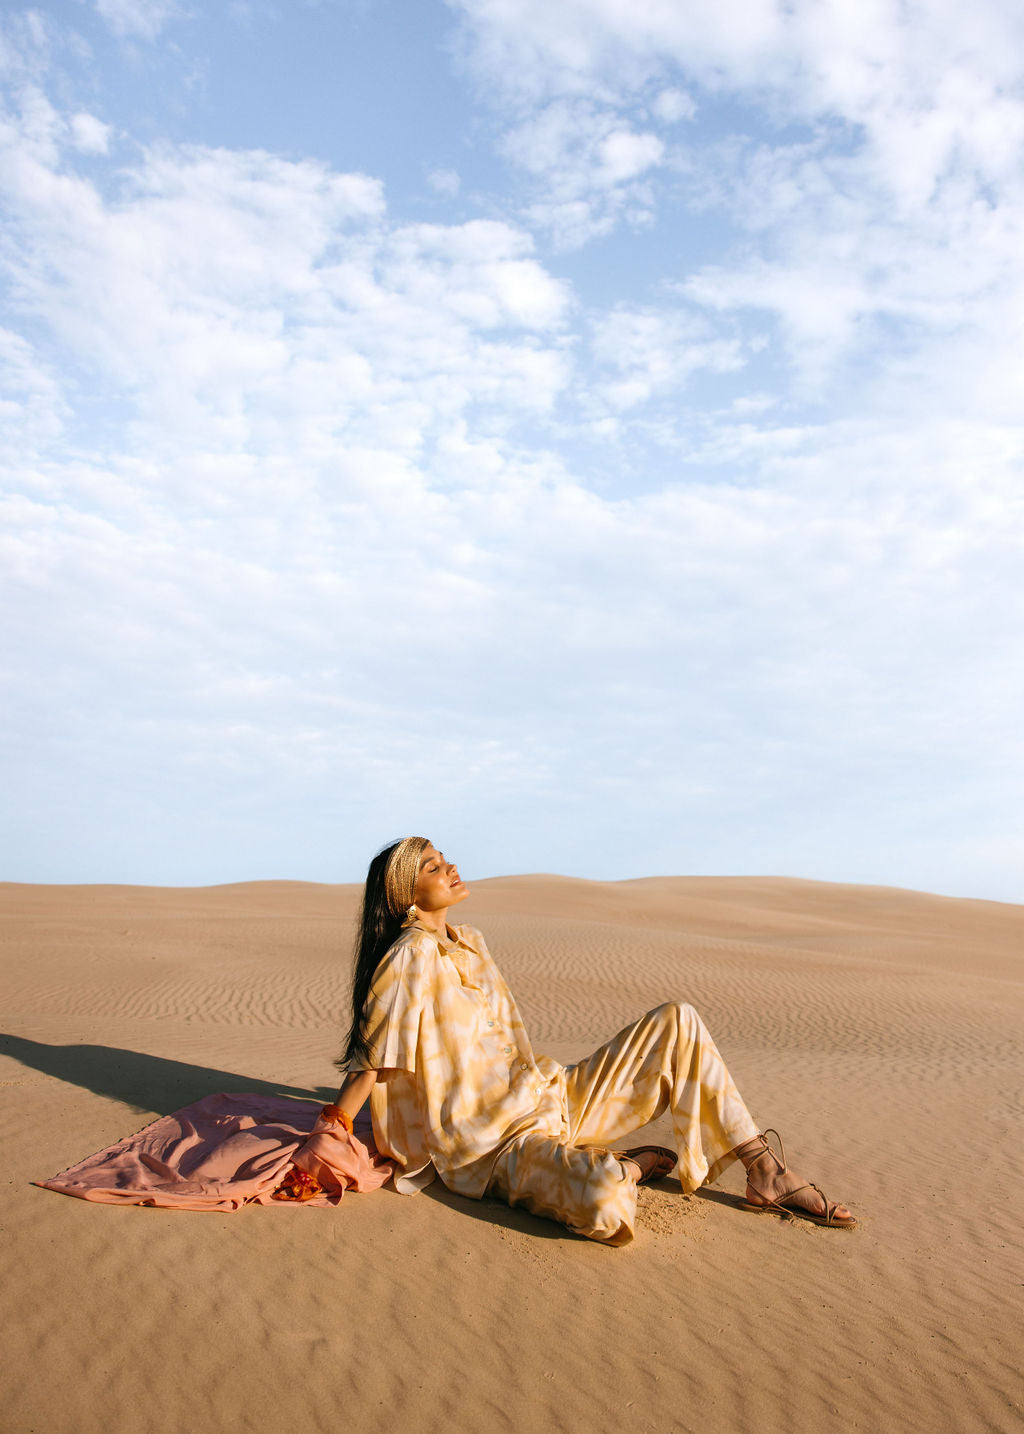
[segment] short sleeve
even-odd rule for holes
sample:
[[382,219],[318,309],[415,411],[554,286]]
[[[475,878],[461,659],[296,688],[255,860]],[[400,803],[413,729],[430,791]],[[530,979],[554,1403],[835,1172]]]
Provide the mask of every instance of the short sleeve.
[[367,1069],[398,1069],[414,1072],[417,1067],[421,1014],[427,985],[423,954],[413,942],[399,940],[387,953],[374,975],[364,1008],[367,1055],[360,1064]]

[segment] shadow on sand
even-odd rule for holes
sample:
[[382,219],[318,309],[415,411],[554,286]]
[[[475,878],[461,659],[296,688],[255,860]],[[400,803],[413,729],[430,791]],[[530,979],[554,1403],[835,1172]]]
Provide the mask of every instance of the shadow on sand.
[[486,1197],[478,1201],[464,1197],[447,1189],[440,1180],[436,1179],[422,1191],[423,1195],[460,1214],[488,1224],[519,1232],[532,1238],[577,1242],[585,1238],[561,1225],[533,1215],[523,1209],[511,1208],[495,1198]]
[[[140,1113],[165,1115],[215,1092],[241,1092],[323,1102],[335,1099],[336,1088],[305,1088],[264,1081],[214,1068],[197,1066],[127,1049],[88,1044],[50,1045],[0,1032],[0,1053],[42,1073],[120,1102]],[[577,1242],[581,1238],[562,1226],[492,1199],[471,1201],[451,1192],[437,1179],[424,1192],[430,1199],[471,1218],[544,1240]],[[699,1196],[725,1204],[739,1201],[718,1191],[701,1191]]]
[[274,1095],[321,1102],[335,1098],[336,1088],[302,1088],[266,1081],[213,1068],[193,1065],[127,1049],[85,1044],[49,1045],[12,1035],[0,1034],[0,1055],[9,1056],[26,1066],[108,1098],[113,1098],[141,1113],[167,1114],[215,1092],[250,1092],[260,1095]]
[[[323,1102],[335,1098],[335,1088],[303,1088],[273,1083],[209,1067],[196,1066],[128,1049],[86,1044],[50,1045],[0,1032],[0,1053],[50,1076],[120,1102],[140,1113],[166,1115],[214,1092],[241,1092]],[[474,1218],[542,1239],[579,1239],[566,1229],[491,1200],[471,1201],[449,1192],[438,1179],[425,1193],[439,1203]]]

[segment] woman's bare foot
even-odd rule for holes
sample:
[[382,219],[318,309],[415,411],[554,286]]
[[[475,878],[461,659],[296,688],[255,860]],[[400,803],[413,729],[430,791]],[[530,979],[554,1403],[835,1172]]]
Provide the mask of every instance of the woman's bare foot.
[[808,1218],[814,1222],[835,1227],[851,1227],[857,1223],[848,1207],[829,1203],[818,1187],[789,1170],[781,1140],[777,1132],[771,1131],[778,1138],[782,1156],[778,1157],[769,1145],[765,1134],[736,1149],[735,1153],[745,1166],[747,1174],[746,1204],[748,1208],[779,1213],[789,1212],[798,1217]]

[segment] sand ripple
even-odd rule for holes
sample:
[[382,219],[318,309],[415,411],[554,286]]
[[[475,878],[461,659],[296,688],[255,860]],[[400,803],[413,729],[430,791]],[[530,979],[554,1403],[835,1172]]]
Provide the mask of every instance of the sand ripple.
[[601,884],[538,876],[479,882],[464,915],[483,928],[518,997],[538,1048],[575,1060],[653,1004],[683,998],[703,1013],[758,1120],[783,1129],[794,1165],[854,1207],[862,1224],[849,1236],[745,1215],[736,1208],[737,1172],[686,1202],[670,1184],[643,1192],[635,1245],[612,1252],[493,1202],[464,1202],[438,1188],[410,1201],[386,1191],[347,1198],[339,1211],[260,1209],[226,1217],[90,1206],[29,1185],[136,1127],[154,1112],[220,1087],[308,1093],[330,1086],[345,1013],[355,888],[271,882],[199,890],[1,887],[5,1036],[0,1048],[0,1129],[9,1180],[0,1276],[6,1297],[4,1434],[52,1429],[107,1434],[222,1428],[401,1429],[413,1434],[629,1429],[708,1434],[805,1434],[850,1429],[930,1434],[1018,1431],[1023,1423],[1015,1310],[1024,1278],[1019,1222],[1023,1124],[1024,908],[783,879],[673,879]]

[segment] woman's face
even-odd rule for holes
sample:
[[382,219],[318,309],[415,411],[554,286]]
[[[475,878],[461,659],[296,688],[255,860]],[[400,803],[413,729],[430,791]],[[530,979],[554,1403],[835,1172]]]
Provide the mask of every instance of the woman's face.
[[427,913],[445,910],[469,896],[469,888],[461,879],[455,865],[449,862],[432,846],[427,846],[421,855],[419,871],[415,888],[414,903],[421,912]]

